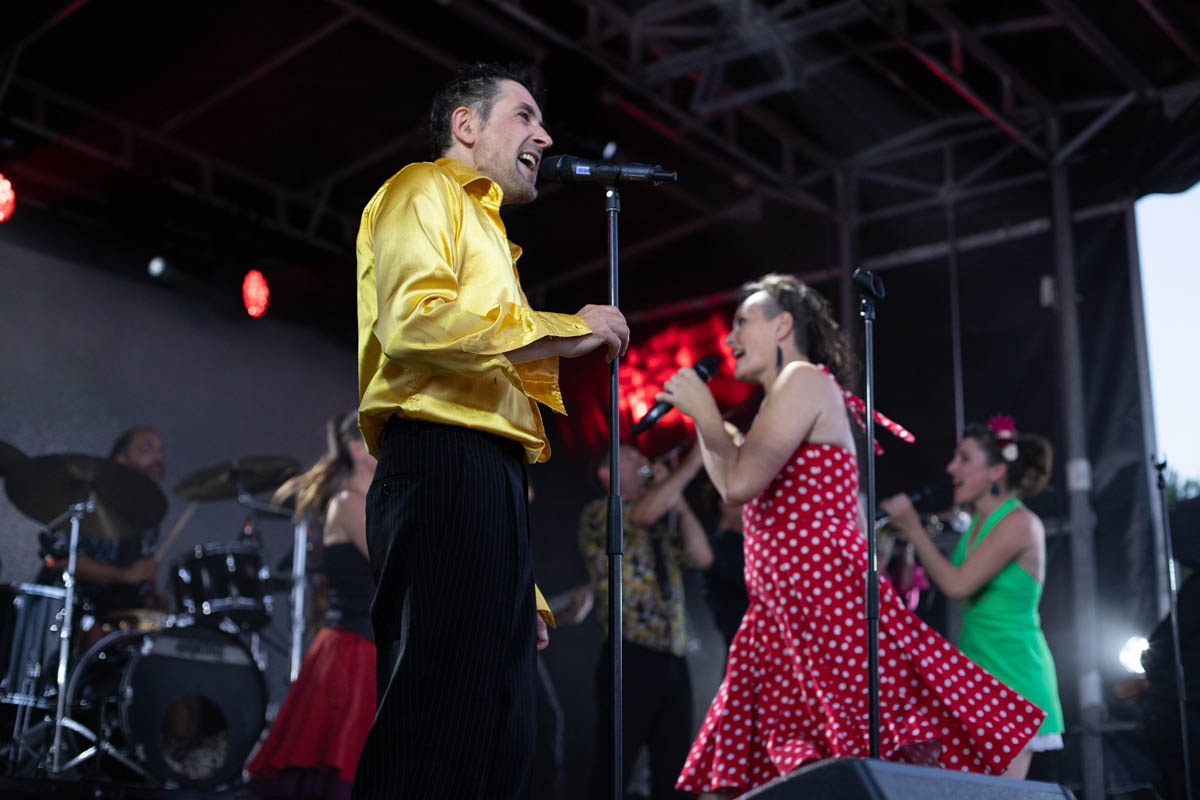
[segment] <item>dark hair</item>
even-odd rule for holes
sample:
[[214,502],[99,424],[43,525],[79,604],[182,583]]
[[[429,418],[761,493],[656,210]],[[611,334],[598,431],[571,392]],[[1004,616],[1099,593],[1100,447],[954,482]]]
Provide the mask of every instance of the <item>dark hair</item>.
[[497,97],[501,81],[510,80],[523,85],[541,106],[540,89],[532,73],[528,68],[517,66],[504,66],[480,62],[461,67],[453,78],[441,87],[433,98],[428,121],[428,145],[432,159],[442,157],[453,143],[451,116],[454,110],[460,107],[473,108],[486,123]]
[[349,450],[349,442],[361,438],[357,423],[357,411],[349,411],[329,419],[326,424],[326,452],[306,471],[288,480],[276,491],[272,499],[276,504],[282,504],[290,498],[295,497],[295,518],[318,517],[323,514],[329,502],[345,481],[353,473],[354,463]]
[[785,310],[792,315],[794,340],[797,348],[813,362],[826,365],[842,385],[848,388],[852,387],[857,377],[857,362],[845,333],[833,318],[828,300],[793,275],[773,273],[743,285],[743,300],[759,291],[765,292],[771,301],[766,310],[768,318],[772,319]]
[[1053,459],[1053,448],[1048,440],[1036,434],[1018,433],[1016,437],[1017,453],[1014,461],[1005,460],[1002,450],[1007,442],[1002,443],[992,428],[985,424],[973,423],[966,426],[963,437],[974,439],[983,449],[988,465],[1002,463],[1007,465],[1005,480],[1006,489],[1022,498],[1033,497],[1046,489],[1050,481]]
[[113,443],[108,456],[109,460],[114,460],[118,456],[126,453],[139,433],[146,432],[158,433],[152,426],[146,425],[139,425],[128,429],[120,434]]

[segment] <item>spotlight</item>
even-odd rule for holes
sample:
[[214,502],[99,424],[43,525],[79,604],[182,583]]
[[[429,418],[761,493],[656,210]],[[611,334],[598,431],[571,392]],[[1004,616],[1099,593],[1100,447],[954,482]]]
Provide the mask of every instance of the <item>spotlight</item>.
[[11,182],[0,172],[0,222],[4,222],[12,215],[15,204],[15,194]]
[[618,146],[616,142],[610,139],[605,145],[602,152],[602,158],[605,160],[611,160],[616,153]]
[[250,270],[245,274],[242,287],[244,306],[248,314],[254,318],[261,318],[266,312],[269,301],[269,288],[264,275],[259,270]]
[[1131,673],[1138,674],[1145,674],[1141,662],[1141,655],[1150,647],[1147,639],[1140,636],[1129,637],[1119,652],[1119,661],[1124,668]]
[[161,277],[165,271],[166,263],[164,259],[158,255],[149,260],[147,269],[149,274],[154,277]]

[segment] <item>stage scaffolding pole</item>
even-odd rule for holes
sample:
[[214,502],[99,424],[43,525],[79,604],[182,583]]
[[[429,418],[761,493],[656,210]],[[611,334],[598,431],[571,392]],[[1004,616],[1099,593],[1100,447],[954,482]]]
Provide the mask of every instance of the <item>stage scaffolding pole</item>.
[[1048,165],[1052,205],[1052,226],[1055,268],[1058,287],[1058,310],[1065,465],[1069,505],[1070,545],[1075,623],[1080,681],[1078,687],[1082,724],[1082,759],[1084,796],[1089,800],[1103,800],[1105,795],[1101,729],[1105,709],[1102,698],[1097,645],[1098,633],[1094,514],[1090,502],[1092,483],[1090,463],[1087,452],[1087,432],[1079,322],[1077,305],[1076,270],[1068,179],[1065,162],[1057,156],[1062,145],[1059,119],[1050,119],[1049,130],[1052,157]]
[[1154,548],[1156,603],[1157,618],[1165,616],[1170,611],[1170,589],[1166,555],[1167,551],[1161,503],[1157,501],[1157,484],[1155,472],[1149,467],[1153,459],[1148,456],[1158,453],[1152,391],[1150,376],[1143,289],[1134,205],[1130,202],[1125,212],[1127,255],[1130,284],[1130,301],[1134,339],[1134,347],[1140,394],[1141,418],[1144,452],[1148,457],[1142,461],[1145,475]]
[[943,150],[945,182],[948,188],[945,209],[946,223],[948,291],[950,319],[954,401],[955,442],[961,441],[965,423],[965,407],[960,297],[959,288],[959,253],[956,221],[956,193],[954,189],[954,175],[953,152],[949,147]]

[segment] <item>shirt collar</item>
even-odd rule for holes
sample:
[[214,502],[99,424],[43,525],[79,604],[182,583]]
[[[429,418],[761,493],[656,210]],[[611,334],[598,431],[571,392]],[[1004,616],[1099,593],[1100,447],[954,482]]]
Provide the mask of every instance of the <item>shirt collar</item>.
[[496,182],[464,163],[453,158],[443,157],[437,159],[434,163],[448,170],[459,184],[467,191],[476,197],[490,209],[498,210],[501,204],[503,193],[501,188]]
[[[453,158],[444,157],[437,159],[434,163],[449,171],[464,190],[478,199],[500,230],[507,238],[505,226],[499,214],[503,193],[501,188],[496,182],[464,163]],[[521,247],[508,240],[509,248],[515,271],[515,264],[523,252]]]

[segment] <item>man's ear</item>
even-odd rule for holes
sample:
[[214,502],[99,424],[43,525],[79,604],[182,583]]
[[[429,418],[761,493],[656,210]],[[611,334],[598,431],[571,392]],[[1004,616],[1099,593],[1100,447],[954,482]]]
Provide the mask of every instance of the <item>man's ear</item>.
[[473,110],[468,107],[460,106],[451,113],[450,119],[452,134],[457,141],[468,147],[473,146],[477,130],[478,120]]

